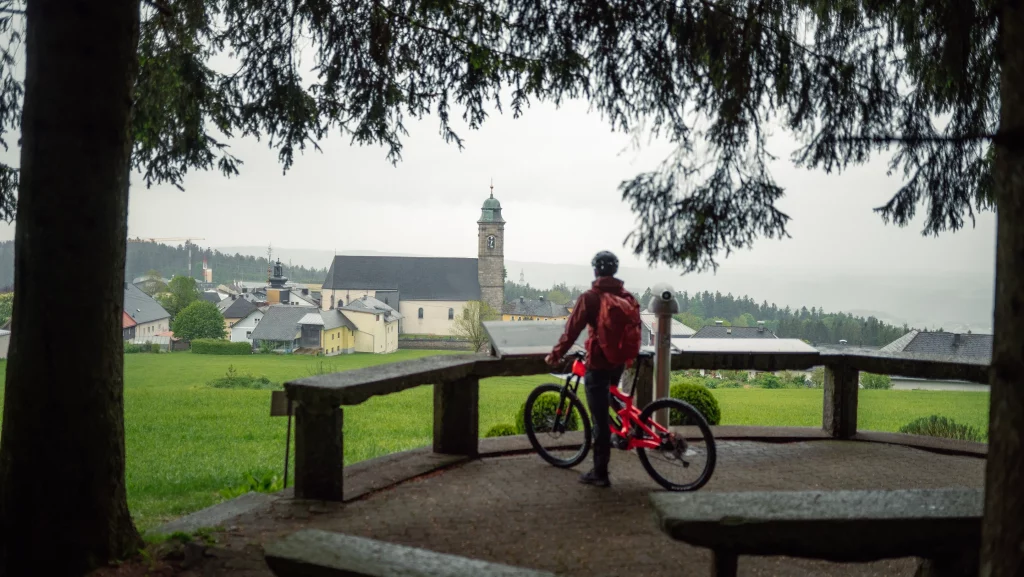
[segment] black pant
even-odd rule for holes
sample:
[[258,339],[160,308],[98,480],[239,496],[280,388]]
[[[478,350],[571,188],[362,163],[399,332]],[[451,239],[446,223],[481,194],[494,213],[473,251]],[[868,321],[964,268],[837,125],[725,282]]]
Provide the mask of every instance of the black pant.
[[618,384],[624,371],[624,365],[613,369],[586,370],[585,383],[587,400],[593,422],[594,449],[594,471],[598,476],[607,477],[611,446],[610,415],[609,417],[610,399],[609,386]]

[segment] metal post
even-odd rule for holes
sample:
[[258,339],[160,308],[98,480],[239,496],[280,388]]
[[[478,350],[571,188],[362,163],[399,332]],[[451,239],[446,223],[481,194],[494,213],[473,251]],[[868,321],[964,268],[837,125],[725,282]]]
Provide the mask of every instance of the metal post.
[[[679,306],[671,286],[662,283],[655,286],[647,309],[657,316],[657,329],[655,359],[656,366],[655,377],[655,399],[669,397],[669,386],[671,367],[671,325],[672,315],[679,312]],[[663,426],[668,426],[669,422],[668,411],[662,410],[655,414],[655,421]]]

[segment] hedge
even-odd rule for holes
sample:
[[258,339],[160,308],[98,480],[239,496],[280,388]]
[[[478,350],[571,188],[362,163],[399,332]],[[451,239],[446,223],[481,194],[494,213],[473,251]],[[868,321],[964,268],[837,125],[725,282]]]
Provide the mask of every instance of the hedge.
[[195,354],[230,355],[248,355],[252,354],[252,346],[247,342],[230,342],[225,340],[213,339],[197,339],[191,342],[191,351]]

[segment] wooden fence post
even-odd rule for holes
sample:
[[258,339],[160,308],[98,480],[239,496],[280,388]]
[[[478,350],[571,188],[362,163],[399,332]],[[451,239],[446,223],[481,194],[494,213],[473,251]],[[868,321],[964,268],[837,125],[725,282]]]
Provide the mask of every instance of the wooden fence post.
[[478,455],[479,426],[478,416],[479,400],[479,377],[471,376],[458,380],[434,384],[434,419],[433,452],[438,453],[474,457]]
[[296,498],[335,501],[343,501],[343,410],[339,407],[310,406],[299,402],[295,408],[295,476],[294,493]]
[[641,410],[654,400],[654,370],[653,357],[643,356],[639,360],[630,371],[630,378],[634,377],[637,371],[640,377],[636,380],[637,391],[635,393],[635,405]]
[[845,364],[825,365],[824,381],[823,428],[833,438],[846,439],[852,438],[857,433],[857,414],[859,383],[859,371]]

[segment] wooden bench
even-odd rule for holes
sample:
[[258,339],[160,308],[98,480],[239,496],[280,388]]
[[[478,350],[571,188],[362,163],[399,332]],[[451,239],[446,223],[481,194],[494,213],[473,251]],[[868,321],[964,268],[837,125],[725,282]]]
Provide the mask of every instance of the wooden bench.
[[477,560],[348,535],[318,530],[307,529],[292,534],[265,547],[265,560],[277,577],[317,576],[322,577],[473,577],[486,575],[500,577],[553,577],[552,573],[543,572]]
[[736,577],[738,555],[785,556],[819,559],[837,562],[864,562],[904,557],[919,557],[925,559],[917,575],[942,576],[977,576],[984,493],[979,489],[938,489],[932,490],[699,493],[652,493],[651,497],[660,529],[674,539],[714,550],[713,576]]

